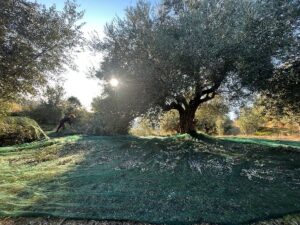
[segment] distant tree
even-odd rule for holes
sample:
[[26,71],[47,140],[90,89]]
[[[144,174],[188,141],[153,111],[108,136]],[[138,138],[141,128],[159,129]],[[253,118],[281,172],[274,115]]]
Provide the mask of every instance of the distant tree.
[[[118,101],[118,99],[113,95],[105,98],[99,97],[93,99],[92,106],[92,110],[94,111],[94,115],[92,120],[92,124],[90,132],[94,134],[108,135],[121,134],[127,134],[130,128],[131,123],[135,117],[128,111],[124,110],[126,109],[124,105],[122,105],[127,103],[125,102]],[[119,109],[124,109],[123,111]]]
[[[291,90],[286,90],[288,91],[282,93],[278,93],[270,97],[265,96],[261,96],[257,98],[255,102],[254,107],[260,107],[262,114],[263,119],[267,122],[269,127],[275,127],[273,128],[284,127],[290,129],[291,132],[295,131],[300,134],[300,113],[299,104],[295,100],[298,94],[296,91],[293,96],[286,96],[286,98],[278,98],[279,95],[284,95]],[[289,85],[287,84],[281,84],[284,85]]]
[[108,82],[113,76],[118,78],[125,88],[118,90],[120,96],[127,94],[127,107],[133,107],[133,114],[143,114],[150,108],[161,107],[164,111],[175,110],[179,111],[179,118],[180,132],[195,133],[194,119],[197,109],[220,93],[225,93],[232,97],[241,97],[246,94],[264,90],[269,87],[269,81],[272,77],[275,66],[272,62],[274,58],[280,60],[286,56],[286,51],[295,47],[295,40],[294,35],[298,25],[300,1],[289,1],[267,0],[258,1],[246,0],[204,0],[200,1],[188,0],[165,0],[152,11],[150,5],[140,0],[135,7],[128,8],[124,19],[117,18],[110,24],[106,26],[106,37],[102,42],[96,39],[93,43],[93,47],[104,53],[104,58],[100,69],[95,76]]
[[65,92],[65,91],[62,85],[60,84],[56,84],[55,86],[51,86],[47,85],[45,89],[43,95],[42,93],[42,98],[41,100],[43,104],[52,105],[56,107],[58,107],[62,105],[64,100]]
[[80,101],[77,97],[73,96],[69,97],[66,101],[65,104],[64,108],[65,106],[64,114],[73,114],[77,115],[75,114],[81,114],[78,112],[82,109],[82,105]]
[[176,133],[180,132],[179,119],[179,115],[178,111],[174,110],[170,110],[170,111],[163,113],[160,117],[159,121],[159,125],[161,132],[165,132]]
[[159,135],[160,133],[158,129],[157,130],[155,126],[152,125],[155,125],[156,121],[153,123],[155,121],[151,120],[145,116],[138,118],[132,123],[132,126],[129,133],[138,136],[150,136]]
[[78,12],[76,3],[70,1],[66,1],[63,11],[58,11],[55,6],[48,8],[35,2],[27,0],[1,0],[0,4],[0,98],[4,101],[9,101],[15,99],[18,95],[25,94],[35,94],[37,88],[47,83],[47,80],[51,78],[51,74],[56,74],[62,70],[65,65],[72,65],[72,56],[71,52],[82,43],[82,33],[80,29],[82,25],[77,22],[83,17],[83,12]]
[[233,122],[227,115],[223,115],[223,116],[218,117],[215,124],[216,124],[216,134],[220,135],[231,134],[233,133],[231,131],[234,129]]
[[208,134],[223,134],[224,130],[225,122],[228,118],[226,115],[229,111],[228,107],[223,100],[223,99],[218,97],[209,102],[203,104],[196,112],[195,119],[196,117],[196,123],[195,125],[197,129],[202,131]]
[[56,84],[54,87],[48,86],[45,89],[42,95],[41,101],[37,104],[36,104],[27,112],[25,112],[25,115],[35,120],[40,124],[47,125],[53,125],[57,124],[62,117],[64,113],[65,100],[64,97],[65,93],[64,88],[60,84]]
[[255,107],[245,107],[240,110],[240,114],[236,121],[239,128],[242,133],[247,135],[252,134],[254,134],[259,128],[264,126],[266,121],[265,120],[263,116],[263,110],[261,107],[257,107],[253,106]]
[[72,107],[76,108],[80,108],[82,105],[80,101],[77,97],[73,96],[72,96],[68,98],[67,101]]

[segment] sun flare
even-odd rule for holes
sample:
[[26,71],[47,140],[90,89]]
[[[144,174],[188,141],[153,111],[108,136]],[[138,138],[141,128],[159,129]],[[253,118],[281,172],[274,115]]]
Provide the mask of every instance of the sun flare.
[[113,78],[110,80],[110,85],[113,87],[117,87],[119,85],[119,81],[117,79]]

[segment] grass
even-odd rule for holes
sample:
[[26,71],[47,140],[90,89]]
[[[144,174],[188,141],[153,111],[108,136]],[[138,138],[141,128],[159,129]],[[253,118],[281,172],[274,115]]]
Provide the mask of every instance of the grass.
[[127,136],[110,137],[74,136],[55,138],[48,140],[10,147],[0,148],[0,217],[43,216],[51,216],[77,219],[118,220],[128,220],[155,223],[188,224],[204,222],[226,224],[235,224],[250,223],[283,216],[284,221],[300,221],[299,216],[287,216],[300,212],[300,154],[297,149],[299,143],[253,140],[224,140],[212,139],[208,142],[197,141],[186,135],[182,135],[166,138],[139,138]]
[[237,142],[240,143],[247,143],[254,144],[265,145],[271,147],[277,147],[281,146],[286,147],[291,147],[300,149],[300,141],[281,140],[272,140],[257,138],[251,138],[233,137],[227,137],[221,139],[226,140]]

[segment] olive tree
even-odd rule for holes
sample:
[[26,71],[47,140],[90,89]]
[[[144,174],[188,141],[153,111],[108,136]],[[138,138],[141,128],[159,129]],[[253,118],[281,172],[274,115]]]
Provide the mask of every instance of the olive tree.
[[257,1],[249,0],[166,0],[154,8],[143,1],[139,1],[136,6],[127,9],[125,17],[116,19],[106,26],[106,37],[102,40],[94,39],[92,46],[104,54],[104,58],[100,68],[96,75],[99,79],[107,81],[113,77],[118,79],[123,87],[118,95],[122,95],[130,90],[131,95],[125,100],[134,110],[135,114],[143,113],[150,108],[159,107],[165,111],[174,110],[179,111],[180,129],[182,133],[195,133],[194,119],[196,110],[204,103],[211,100],[222,92],[231,97],[241,97],[265,89],[274,71],[274,59],[281,60],[288,50],[294,47],[295,24],[299,18],[299,1],[261,0]]
[[79,21],[82,17],[84,13],[77,11],[77,6],[74,2],[66,1],[63,11],[58,11],[55,6],[48,8],[35,2],[27,0],[1,0],[0,3],[0,94],[0,100],[7,101],[15,100],[18,95],[25,94],[34,94],[37,88],[46,84],[48,79],[59,73],[65,66],[72,64],[72,51],[82,44],[82,33],[80,29],[82,25]]

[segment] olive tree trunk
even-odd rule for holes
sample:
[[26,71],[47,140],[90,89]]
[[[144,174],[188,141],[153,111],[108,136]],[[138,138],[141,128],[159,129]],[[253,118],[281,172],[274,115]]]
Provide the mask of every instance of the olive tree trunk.
[[180,120],[179,122],[180,126],[180,133],[196,134],[195,124],[195,120],[194,122],[196,109],[186,109],[188,110],[180,111],[179,110]]

